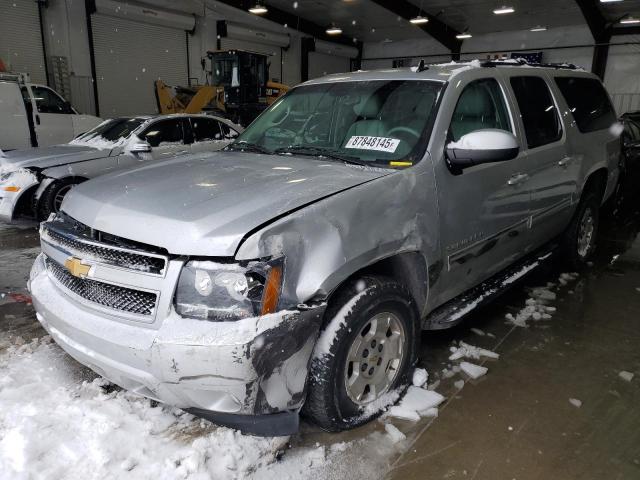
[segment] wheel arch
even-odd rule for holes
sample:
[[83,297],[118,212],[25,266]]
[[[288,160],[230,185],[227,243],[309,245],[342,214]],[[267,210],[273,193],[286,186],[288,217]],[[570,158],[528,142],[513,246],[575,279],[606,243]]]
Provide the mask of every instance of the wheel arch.
[[[391,255],[377,260],[353,272],[336,285],[327,298],[327,303],[331,302],[339,293],[343,287],[363,276],[382,276],[394,279],[407,287],[416,305],[416,312],[420,320],[426,306],[429,289],[429,271],[427,261],[423,254],[418,251],[408,251]],[[323,325],[329,320],[325,318]]]
[[597,167],[588,174],[582,189],[582,193],[594,189],[598,192],[601,197],[601,201],[604,201],[606,198],[609,176],[609,170],[605,167]]

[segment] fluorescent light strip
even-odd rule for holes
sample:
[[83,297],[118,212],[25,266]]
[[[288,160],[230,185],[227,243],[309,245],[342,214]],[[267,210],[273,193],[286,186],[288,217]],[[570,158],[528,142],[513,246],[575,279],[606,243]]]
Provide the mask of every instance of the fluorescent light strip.
[[497,15],[513,13],[515,12],[514,8],[512,7],[503,6],[503,7],[498,8],[493,10],[493,13]]
[[419,16],[412,18],[408,21],[413,24],[423,24],[428,23],[429,19],[426,17],[420,16],[419,14]]
[[639,19],[632,17],[627,17],[627,18],[620,20],[620,24],[636,24],[640,23],[640,19]]
[[547,27],[543,26],[537,26],[530,29],[531,32],[537,32],[546,31],[547,29]]
[[462,33],[462,34],[455,35],[457,39],[467,39],[472,37],[473,36],[469,33]]

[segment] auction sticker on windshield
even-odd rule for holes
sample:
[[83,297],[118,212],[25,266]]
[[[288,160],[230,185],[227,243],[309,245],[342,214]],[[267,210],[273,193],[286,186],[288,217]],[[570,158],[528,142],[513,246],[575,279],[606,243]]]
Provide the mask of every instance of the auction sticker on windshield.
[[400,141],[399,139],[395,139],[382,137],[366,136],[353,136],[346,142],[345,148],[382,151],[390,153],[394,153],[399,145]]

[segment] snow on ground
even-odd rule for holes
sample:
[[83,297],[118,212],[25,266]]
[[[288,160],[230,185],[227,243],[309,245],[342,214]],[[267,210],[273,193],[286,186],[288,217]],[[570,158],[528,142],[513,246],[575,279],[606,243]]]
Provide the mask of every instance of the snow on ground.
[[577,408],[580,408],[582,405],[582,401],[578,399],[573,398],[569,398],[569,403]]
[[482,357],[494,359],[498,359],[500,355],[492,351],[477,347],[466,343],[460,340],[458,347],[452,345],[450,348],[451,355],[449,356],[449,360],[452,361],[464,358],[480,359]]
[[477,379],[485,375],[488,371],[488,367],[480,366],[469,362],[463,361],[460,365],[461,370],[472,379]]
[[[234,430],[216,426],[177,409],[161,405],[115,387],[79,365],[45,335],[28,343],[13,337],[9,347],[0,351],[0,480],[45,479],[112,479],[127,478],[160,480],[167,479],[199,479],[272,478],[284,479],[315,478],[343,478],[342,469],[357,462],[363,445],[378,458],[365,466],[374,474],[382,468],[392,446],[390,441],[379,442],[384,433],[376,432],[353,442],[290,448],[287,437],[269,438],[245,436]],[[282,460],[275,461],[284,450]]]
[[414,386],[410,386],[404,396],[398,404],[393,406],[385,413],[384,417],[393,417],[413,421],[417,421],[422,417],[433,416],[433,409],[442,403],[446,398],[434,391],[428,390]]
[[576,273],[562,273],[559,277],[557,283],[549,282],[545,287],[537,287],[530,290],[529,297],[525,302],[525,307],[520,310],[517,314],[507,313],[505,316],[506,320],[516,326],[525,328],[528,327],[527,321],[531,320],[535,321],[544,320],[550,320],[555,312],[557,308],[548,304],[556,299],[557,295],[553,290],[565,286],[577,279],[579,275]]
[[634,377],[634,373],[633,373],[626,371],[623,371],[619,372],[619,377],[625,381],[630,382],[631,382]]

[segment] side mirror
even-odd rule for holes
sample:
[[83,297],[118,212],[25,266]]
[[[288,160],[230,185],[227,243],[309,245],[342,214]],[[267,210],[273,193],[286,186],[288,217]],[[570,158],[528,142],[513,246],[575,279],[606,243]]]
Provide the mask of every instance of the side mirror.
[[500,162],[510,160],[516,157],[519,151],[519,146],[516,137],[510,132],[497,129],[484,129],[469,133],[461,137],[457,142],[453,142],[447,145],[446,150],[446,158],[451,168],[458,173],[462,170],[469,167],[486,163]]
[[132,153],[147,153],[151,152],[152,148],[150,144],[148,142],[144,141],[140,141],[135,143],[128,149]]

